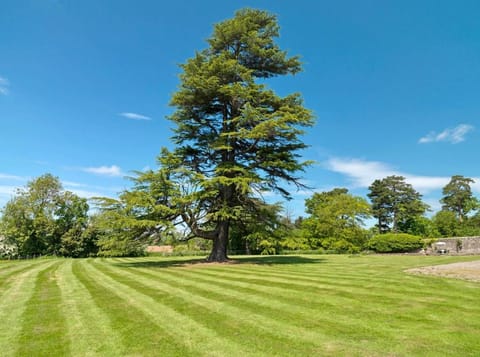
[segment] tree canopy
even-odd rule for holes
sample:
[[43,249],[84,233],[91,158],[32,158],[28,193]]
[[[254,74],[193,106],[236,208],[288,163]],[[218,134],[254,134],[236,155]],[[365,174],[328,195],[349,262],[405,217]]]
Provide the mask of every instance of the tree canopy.
[[309,163],[300,159],[299,151],[307,147],[300,137],[304,128],[313,125],[312,113],[304,107],[300,94],[294,93],[283,97],[279,96],[265,84],[266,79],[281,75],[294,74],[302,70],[298,56],[289,57],[275,41],[279,34],[279,27],[275,16],[265,11],[244,9],[237,12],[233,18],[216,24],[212,35],[208,40],[209,47],[198,52],[181,67],[180,87],[170,100],[176,111],[168,118],[175,124],[173,140],[175,147],[171,152],[164,148],[159,158],[160,169],[156,172],[148,172],[138,178],[143,183],[157,187],[160,193],[155,202],[170,220],[174,215],[188,226],[193,236],[213,240],[213,247],[208,261],[223,261],[227,259],[227,248],[230,229],[233,224],[253,215],[262,213],[258,200],[264,191],[274,191],[289,199],[290,191],[285,187],[285,183],[301,186],[299,174]]
[[351,195],[347,189],[337,188],[327,192],[316,193],[305,201],[306,211],[309,216],[303,220],[302,224],[311,240],[317,240],[322,247],[326,249],[338,252],[349,251],[359,251],[365,242],[367,236],[366,232],[363,228],[364,220],[370,218],[370,206],[364,198]]
[[0,235],[4,236],[7,242],[17,247],[18,254],[22,256],[43,255],[54,255],[81,256],[88,255],[94,247],[83,234],[88,222],[87,212],[89,208],[86,199],[79,197],[71,192],[64,190],[58,178],[50,174],[45,174],[27,183],[26,187],[18,189],[14,197],[4,207],[0,225]]
[[422,196],[409,184],[405,182],[405,177],[393,175],[382,179],[375,180],[369,188],[368,196],[371,200],[373,216],[378,219],[378,227],[380,232],[384,233],[389,231],[398,232],[401,225],[405,225],[407,221],[415,217],[423,215],[429,206],[421,201]]
[[458,175],[451,176],[450,182],[443,188],[442,192],[444,196],[440,201],[443,205],[442,210],[454,212],[460,222],[464,221],[469,213],[479,207],[479,201],[472,195],[471,185],[475,182],[473,179]]

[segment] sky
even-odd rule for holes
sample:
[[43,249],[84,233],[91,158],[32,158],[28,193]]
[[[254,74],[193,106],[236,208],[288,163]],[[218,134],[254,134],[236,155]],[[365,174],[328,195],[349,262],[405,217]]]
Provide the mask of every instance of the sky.
[[130,186],[133,171],[156,167],[156,158],[163,146],[171,147],[172,123],[165,119],[175,109],[168,105],[179,84],[180,65],[204,47],[214,24],[233,16],[236,10],[246,7],[264,9],[277,15],[280,28],[279,45],[291,55],[300,55],[305,69],[301,74],[269,80],[268,85],[280,95],[299,92],[316,117],[316,123],[303,137],[309,148],[302,153],[304,158],[316,161],[303,175],[303,180],[312,190],[291,191],[294,199],[284,204],[287,212],[295,216],[304,214],[304,201],[314,193],[345,186],[353,194],[365,197],[372,181],[394,174],[404,176],[432,207],[432,212],[440,208],[441,190],[455,174],[475,179],[474,193],[480,197],[480,48],[479,1],[455,0],[390,1],[322,0],[273,1],[215,0],[139,1],[111,0],[0,0],[0,208],[13,196],[16,188],[47,172],[58,176],[66,189],[84,197],[102,196],[115,197]]

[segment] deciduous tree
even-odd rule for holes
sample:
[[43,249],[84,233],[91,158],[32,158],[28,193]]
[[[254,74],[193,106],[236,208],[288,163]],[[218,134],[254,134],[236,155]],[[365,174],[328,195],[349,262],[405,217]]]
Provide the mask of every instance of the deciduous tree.
[[18,189],[14,197],[4,207],[1,222],[1,232],[9,242],[14,243],[18,248],[18,254],[23,255],[64,254],[69,255],[66,251],[62,251],[62,239],[67,236],[72,240],[78,239],[87,224],[87,213],[89,208],[85,199],[81,198],[70,192],[64,190],[58,178],[50,174],[45,174],[27,183],[26,187]]
[[347,251],[360,250],[366,239],[367,232],[363,227],[364,220],[371,217],[370,205],[364,198],[351,195],[346,188],[337,188],[327,192],[316,193],[310,198],[306,199],[306,211],[309,216],[303,220],[302,224],[311,239],[318,241],[323,248],[339,251]]

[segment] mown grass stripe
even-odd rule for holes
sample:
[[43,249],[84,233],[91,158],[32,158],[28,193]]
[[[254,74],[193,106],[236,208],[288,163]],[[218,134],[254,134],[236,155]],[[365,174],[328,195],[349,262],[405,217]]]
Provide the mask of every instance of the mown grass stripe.
[[[180,299],[188,306],[192,309],[197,309],[204,308],[207,314],[217,314],[219,320],[224,320],[228,319],[235,320],[244,328],[258,331],[254,333],[269,335],[280,343],[282,340],[286,348],[290,346],[301,355],[321,347],[323,342],[331,344],[329,339],[320,331],[313,331],[308,328],[295,326],[292,325],[289,320],[283,319],[281,315],[271,316],[267,314],[262,314],[262,310],[252,311],[247,311],[232,304],[231,301],[223,301],[213,298],[196,294],[192,291],[191,287],[178,287],[168,282],[157,280],[155,283],[155,288],[171,294]],[[151,278],[146,278],[134,271],[129,271],[125,270],[120,273],[112,266],[104,262],[103,263],[97,262],[97,264],[102,264],[102,267],[107,270],[110,275],[125,279],[129,277],[129,284],[136,285],[136,289],[141,289],[139,285],[143,285],[145,290],[151,283]]]
[[74,275],[85,287],[89,292],[98,308],[102,310],[109,318],[111,327],[115,333],[121,337],[122,356],[187,356],[191,355],[187,349],[182,345],[171,339],[167,332],[159,324],[155,324],[143,311],[137,308],[134,303],[138,298],[137,294],[130,292],[130,294],[121,294],[121,286],[109,280],[105,280],[103,276],[97,274],[89,265],[86,260],[74,261],[72,269]]
[[[293,275],[289,280],[288,276],[284,276],[280,279],[274,276],[270,277],[265,276],[255,277],[254,270],[244,274],[233,271],[212,271],[206,270],[197,274],[217,280],[229,282],[246,288],[255,286],[257,290],[267,289],[281,295],[286,294],[295,294],[298,296],[300,291],[303,298],[308,297],[315,299],[322,295],[322,305],[328,304],[328,298],[330,297],[335,299],[334,305],[342,304],[351,304],[355,305],[359,300],[359,294],[364,294],[370,296],[374,293],[369,289],[365,289],[360,285],[357,289],[354,285],[350,289],[344,288],[333,281],[321,281],[317,283],[313,279],[307,282],[301,281]],[[394,296],[390,297],[392,302],[396,301]],[[192,269],[190,273],[196,270]]]
[[[295,275],[290,276],[283,274],[281,280],[278,280],[277,275],[273,273],[273,278],[264,275],[260,278],[255,274],[255,270],[241,270],[239,275],[236,265],[227,270],[218,270],[221,268],[184,268],[191,273],[197,271],[200,278],[205,278],[209,276],[216,281],[225,282],[231,281],[234,284],[238,285],[242,284],[242,287],[256,286],[258,291],[265,290],[275,291],[275,295],[295,294],[304,300],[308,297],[313,297],[306,303],[313,304],[315,299],[324,308],[328,306],[332,307],[345,305],[344,312],[355,311],[360,310],[363,299],[377,299],[381,300],[387,313],[390,310],[387,303],[396,304],[404,300],[407,310],[410,308],[410,301],[417,303],[437,303],[439,307],[444,305],[447,299],[435,295],[435,289],[429,294],[421,289],[422,285],[418,280],[414,280],[416,287],[415,293],[409,292],[408,300],[404,299],[405,294],[396,293],[395,289],[389,288],[386,295],[383,287],[386,283],[382,280],[380,285],[372,285],[365,287],[360,284],[353,283],[349,286],[345,284],[339,283],[337,279],[326,280],[323,278],[318,282],[310,279],[299,287],[294,284],[300,280]],[[377,305],[373,305],[373,313],[378,313],[379,309]],[[137,266],[137,264],[122,264],[125,266]],[[399,285],[391,281],[389,285]],[[143,266],[142,262],[139,262],[138,266]],[[317,299],[320,294],[323,299]],[[381,287],[381,289],[376,289],[376,287]],[[306,302],[301,300],[301,304]]]
[[[324,294],[319,294],[278,287],[273,284],[266,284],[258,285],[242,282],[237,279],[229,279],[224,277],[212,275],[207,277],[203,276],[201,271],[193,271],[188,269],[163,271],[161,277],[145,269],[138,268],[138,270],[156,279],[165,279],[178,286],[187,286],[189,290],[193,288],[206,293],[214,292],[219,295],[237,300],[236,305],[240,304],[253,311],[268,311],[272,315],[279,314],[296,325],[312,327],[331,323],[337,330],[342,328],[338,318],[338,313],[350,315],[346,324],[349,330],[353,325],[357,327],[357,331],[363,330],[367,335],[370,331],[365,328],[363,316],[358,316],[362,303],[356,299],[347,299],[334,295],[328,297]],[[389,312],[387,307],[384,312]]]
[[[319,293],[322,297],[321,302],[326,303],[332,301],[334,305],[338,305],[339,300],[345,299],[344,304],[352,309],[346,309],[347,312],[358,309],[365,311],[370,309],[372,313],[379,313],[378,309],[384,304],[385,310],[389,311],[389,305],[400,307],[404,306],[404,315],[414,320],[420,316],[423,318],[427,316],[434,320],[438,319],[431,312],[437,308],[444,308],[446,305],[457,308],[461,311],[480,314],[480,306],[474,303],[479,296],[474,294],[466,296],[454,287],[464,283],[457,281],[437,281],[427,278],[429,286],[434,284],[433,288],[426,288],[424,282],[420,277],[410,276],[401,273],[385,279],[377,278],[376,282],[364,285],[357,283],[363,281],[359,277],[350,284],[334,277],[327,281],[322,274],[317,285],[316,281],[300,282],[298,278],[293,276],[290,281],[285,276],[281,279],[264,275],[260,277],[255,276],[255,270],[241,270],[244,274],[239,274],[236,269],[225,271],[214,269],[202,269],[202,274],[214,277],[220,274],[225,278],[260,286],[268,286],[274,289],[281,288],[302,291],[302,295]],[[362,301],[373,301],[379,300],[381,304],[369,304],[362,307]],[[403,281],[401,286],[396,282]],[[365,272],[366,277],[371,275]],[[400,289],[404,289],[403,294]],[[472,303],[467,303],[470,299]],[[190,269],[194,271],[199,269]]]
[[[51,355],[152,356],[264,355],[287,356],[478,356],[480,352],[480,304],[480,284],[435,277],[408,275],[403,272],[409,267],[464,260],[453,258],[395,256],[371,257],[322,256],[312,259],[281,257],[258,257],[258,265],[252,257],[237,264],[189,264],[191,258],[133,258],[90,260],[53,259],[0,263],[0,296],[0,356],[25,355],[18,347],[23,326],[22,317],[32,305],[42,276],[55,277],[61,303],[49,303],[66,319],[65,336],[69,349],[62,352],[51,351]],[[204,345],[212,335],[213,353]],[[300,335],[305,329],[311,332],[311,336]],[[195,326],[202,330],[196,335]]]
[[[357,294],[362,293],[366,296],[375,297],[375,287],[382,286],[389,286],[389,296],[393,300],[404,297],[407,292],[410,298],[415,297],[422,298],[426,294],[423,290],[423,284],[420,277],[414,276],[409,276],[402,272],[394,275],[386,272],[384,277],[378,277],[372,282],[368,275],[352,277],[345,280],[333,274],[328,276],[323,274],[317,280],[300,278],[295,275],[271,273],[258,274],[254,268],[247,269],[243,267],[239,269],[233,269],[226,271],[218,268],[204,269],[204,275],[215,275],[219,274],[249,283],[259,285],[275,283],[276,286],[282,286],[288,289],[297,289],[300,291],[306,291],[322,293],[330,291],[336,292],[343,291],[345,295],[356,299],[361,298]],[[443,297],[446,299],[458,298],[462,297],[453,287],[460,283],[457,281],[446,281],[443,279],[438,281],[439,286],[451,285],[453,289],[440,289],[442,295],[438,295],[438,290],[433,289],[439,298]],[[398,286],[397,282],[401,279],[403,282],[402,286]],[[357,290],[355,295],[350,293],[353,289]],[[382,291],[379,295],[385,297]]]
[[73,260],[69,259],[64,261],[58,270],[58,277],[57,282],[61,292],[61,310],[66,319],[67,331],[70,347],[70,351],[73,356],[122,356],[126,353],[121,342],[121,338],[115,329],[113,329],[109,319],[104,310],[101,309],[94,303],[95,299],[85,287],[72,272]]
[[18,262],[16,261],[11,264],[7,266],[3,266],[0,272],[0,293],[7,288],[8,283],[12,282],[11,278],[18,274],[32,269],[34,266],[45,263],[45,259],[40,260],[32,261],[22,261]]
[[[168,338],[164,343],[175,344],[181,344],[185,350],[182,355],[209,356],[217,356],[254,355],[242,347],[244,346],[229,343],[223,339],[218,337],[214,330],[209,329],[162,303],[157,299],[131,287],[121,279],[123,272],[120,275],[120,279],[115,279],[98,268],[99,261],[91,261],[84,266],[85,270],[96,277],[107,289],[114,291],[121,299],[128,299],[131,308],[140,310],[148,319],[152,323],[163,329]],[[165,295],[171,298],[169,292],[165,292]]]
[[64,356],[69,355],[69,350],[68,339],[66,336],[66,325],[65,318],[60,310],[61,299],[60,290],[57,284],[56,270],[63,261],[58,259],[46,269],[40,271],[37,275],[33,294],[29,300],[22,316],[22,330],[18,338],[18,349],[16,354],[19,356]]
[[[361,307],[355,312],[350,310],[338,311],[338,318],[339,323],[345,322],[348,326],[348,321],[356,316],[365,320],[365,325],[383,333],[387,333],[388,338],[380,339],[373,333],[373,339],[356,340],[357,332],[348,331],[332,340],[333,344],[337,340],[341,341],[345,335],[349,336],[348,342],[343,342],[344,346],[351,342],[360,346],[372,346],[379,345],[378,352],[382,349],[381,341],[388,340],[392,342],[392,349],[398,351],[413,350],[406,354],[416,353],[414,349],[420,350],[422,355],[434,344],[439,345],[438,350],[453,352],[462,350],[460,342],[464,340],[471,341],[473,339],[466,338],[448,336],[449,332],[445,332],[444,322],[452,319],[450,308],[452,302],[457,303],[451,308],[458,312],[459,321],[452,320],[454,328],[461,328],[460,318],[467,322],[467,336],[472,331],[479,331],[478,326],[469,313],[472,304],[467,301],[463,300],[467,308],[463,307],[461,296],[459,302],[455,301],[456,297],[446,297],[442,304],[432,305],[431,302],[438,302],[434,291],[442,289],[440,285],[433,284],[433,288],[431,282],[423,289],[429,298],[423,298],[419,301],[410,298],[408,293],[402,297],[398,297],[398,301],[391,299],[384,301],[390,290],[390,286],[381,284],[373,288],[381,301],[376,302],[369,295],[363,301],[361,294],[358,303]],[[211,271],[211,267],[206,266],[185,268],[155,269],[153,264],[127,264],[123,261],[122,267],[147,266],[153,267],[145,270],[164,277],[166,272],[179,271],[180,276],[186,271],[196,271],[200,274]],[[226,275],[236,271],[237,266],[224,265],[212,268],[221,271]],[[427,337],[423,334],[418,335],[418,330],[429,331],[434,327],[443,333],[432,334]],[[458,340],[460,346],[444,344],[447,339]],[[461,286],[474,286],[460,282],[456,282]],[[399,281],[403,282],[404,276],[399,274]],[[214,272],[212,274],[212,284],[215,284]],[[324,297],[318,294],[318,299],[324,301]],[[335,286],[335,279],[331,279],[331,285]],[[304,294],[302,290],[298,290],[299,296]],[[417,328],[412,329],[412,322]],[[365,275],[369,275],[369,271],[365,271]],[[333,310],[327,306],[325,310]],[[349,351],[356,350],[353,346]],[[356,324],[351,324],[353,330]],[[355,287],[351,291],[355,294]],[[362,308],[363,303],[367,308]],[[372,316],[377,316],[373,320]],[[391,283],[395,283],[392,279]],[[470,300],[471,296],[466,300]]]
[[[351,311],[345,321],[339,320],[338,314],[328,309],[326,314],[324,304],[317,305],[301,303],[293,297],[299,293],[290,291],[288,296],[279,297],[274,294],[269,294],[264,291],[269,288],[257,287],[260,289],[245,289],[233,282],[226,284],[219,280],[204,279],[200,276],[185,269],[171,269],[167,272],[163,271],[159,274],[144,268],[139,268],[134,270],[141,272],[143,276],[155,282],[162,282],[178,288],[187,290],[191,294],[216,300],[243,310],[244,315],[259,314],[268,318],[274,317],[277,321],[286,323],[294,327],[316,329],[322,332],[319,337],[328,340],[339,334],[355,329],[357,338],[371,338],[373,329],[364,323],[363,314],[357,314],[358,310],[351,309],[340,302],[334,307],[345,316],[346,310]],[[381,331],[376,331],[375,338],[385,337]]]
[[29,269],[22,269],[14,275],[14,285],[13,283],[3,290],[0,299],[0,347],[1,355],[6,357],[15,355],[17,348],[17,340],[22,328],[22,316],[33,293],[37,275],[42,269],[46,269],[56,262],[52,260],[48,261],[43,260],[40,264],[31,265]]

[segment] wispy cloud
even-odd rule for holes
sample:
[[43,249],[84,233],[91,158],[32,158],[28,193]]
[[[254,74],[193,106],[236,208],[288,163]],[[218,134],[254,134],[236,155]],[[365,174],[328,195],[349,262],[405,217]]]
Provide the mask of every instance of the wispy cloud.
[[108,197],[113,198],[111,194],[107,194],[99,192],[87,190],[79,189],[71,189],[67,190],[69,191],[80,197],[88,199],[95,197]]
[[7,180],[22,181],[26,181],[27,179],[27,178],[15,175],[0,173],[0,180]]
[[367,187],[376,179],[380,179],[387,176],[397,174],[399,173],[393,169],[388,165],[384,163],[375,161],[367,161],[360,159],[332,158],[327,161],[326,166],[328,170],[342,174],[349,178],[354,188],[361,187]]
[[353,188],[367,188],[377,179],[382,179],[388,176],[396,175],[405,177],[406,181],[410,184],[417,190],[422,193],[427,193],[431,191],[441,189],[450,181],[450,177],[434,176],[425,176],[406,173],[395,169],[385,163],[374,161],[368,161],[360,159],[331,158],[328,162],[326,166],[328,170],[342,174],[348,177],[352,184]]
[[474,129],[473,126],[466,124],[461,124],[454,128],[448,128],[439,133],[433,131],[423,137],[419,139],[419,143],[426,144],[424,143],[441,142],[449,142],[455,144],[465,141],[465,135]]
[[130,112],[121,112],[123,113],[119,113],[119,115],[129,119],[138,120],[148,120],[146,121],[152,120],[152,118],[148,116],[136,113]]
[[9,92],[9,87],[10,83],[9,82],[6,78],[2,77],[0,77],[0,94],[3,95],[7,95]]
[[115,165],[111,165],[113,166],[108,166],[92,167],[82,168],[82,171],[99,175],[106,176],[110,176],[115,177],[122,176],[124,175],[119,167]]

